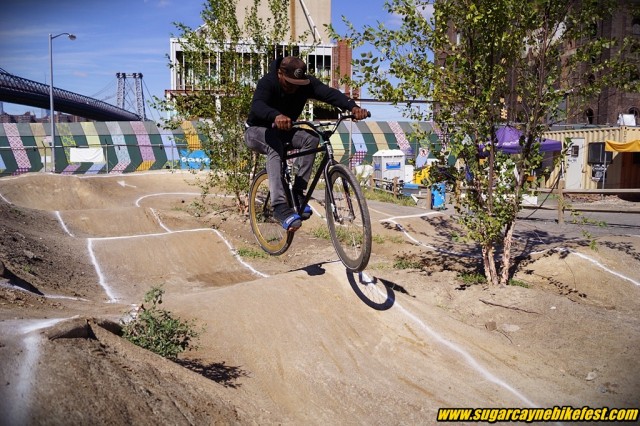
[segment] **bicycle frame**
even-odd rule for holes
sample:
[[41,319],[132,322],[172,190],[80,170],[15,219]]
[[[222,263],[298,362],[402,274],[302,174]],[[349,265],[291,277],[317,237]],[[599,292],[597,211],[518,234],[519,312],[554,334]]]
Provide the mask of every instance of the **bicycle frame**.
[[[343,116],[335,122],[324,122],[314,123],[305,121],[292,123],[298,128],[305,124],[318,138],[318,147],[294,151],[291,146],[287,146],[281,160],[280,179],[286,182],[284,190],[291,207],[302,217],[302,207],[308,205],[321,178],[325,178],[324,204],[326,213],[325,217],[333,245],[340,259],[349,271],[356,272],[362,271],[368,263],[371,252],[371,225],[365,198],[355,177],[348,167],[337,162],[334,157],[334,152],[330,139],[337,129],[342,120],[355,118],[352,116]],[[252,229],[260,246],[270,255],[280,255],[288,249],[293,239],[294,233],[284,228],[279,221],[274,219],[273,208],[270,199],[269,177],[266,170],[261,170],[254,179],[250,191],[250,220]],[[294,192],[291,160],[324,152],[303,200],[299,200]]]
[[[283,161],[283,171],[284,177],[288,185],[288,192],[293,205],[296,211],[300,214],[300,206],[297,199],[292,195],[291,179],[287,160],[323,152],[324,153],[319,166],[309,186],[303,202],[308,205],[315,188],[321,177],[328,183],[328,171],[330,166],[335,164],[334,153],[330,140],[330,136],[335,133],[340,122],[351,116],[340,117],[331,130],[318,131],[316,127],[322,125],[322,123],[318,124],[306,121],[293,122],[293,126],[307,125],[319,136],[320,140],[319,145],[317,148],[300,151],[294,153],[286,152]],[[333,193],[329,192],[330,201],[334,204]]]

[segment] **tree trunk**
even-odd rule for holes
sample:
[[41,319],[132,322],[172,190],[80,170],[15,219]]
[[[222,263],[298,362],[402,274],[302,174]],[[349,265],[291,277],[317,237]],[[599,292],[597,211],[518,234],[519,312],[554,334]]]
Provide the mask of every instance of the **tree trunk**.
[[492,244],[484,244],[482,247],[482,252],[484,267],[485,275],[487,279],[488,284],[493,286],[497,286],[499,282],[495,263],[494,252],[494,248]]
[[502,268],[501,272],[500,281],[499,280],[500,285],[508,285],[510,267],[511,265],[511,251],[513,239],[513,235],[515,227],[515,220],[507,223],[506,231],[503,240]]

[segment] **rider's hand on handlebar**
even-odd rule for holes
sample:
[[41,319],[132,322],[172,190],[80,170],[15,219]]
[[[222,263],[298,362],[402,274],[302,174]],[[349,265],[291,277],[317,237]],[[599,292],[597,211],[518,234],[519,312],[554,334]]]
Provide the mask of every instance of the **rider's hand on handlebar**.
[[354,116],[356,120],[362,120],[368,117],[370,117],[370,114],[367,109],[362,108],[358,107],[354,107],[351,111],[351,112]]
[[274,125],[277,129],[282,130],[290,130],[292,127],[292,121],[288,116],[281,114],[275,118]]

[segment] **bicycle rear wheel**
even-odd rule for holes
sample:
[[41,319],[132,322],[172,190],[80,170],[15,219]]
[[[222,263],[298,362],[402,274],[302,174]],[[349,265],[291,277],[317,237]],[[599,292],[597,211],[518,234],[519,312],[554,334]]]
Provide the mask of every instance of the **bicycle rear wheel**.
[[280,222],[274,217],[269,188],[269,179],[266,170],[263,170],[257,174],[252,183],[249,195],[249,217],[252,230],[255,237],[258,243],[264,251],[272,255],[279,255],[285,252],[289,247],[293,239],[294,233],[285,231]]
[[339,257],[348,270],[352,272],[360,272],[366,268],[371,254],[371,226],[369,213],[365,198],[356,179],[346,166],[339,164],[330,167],[325,195],[327,222],[332,242]]

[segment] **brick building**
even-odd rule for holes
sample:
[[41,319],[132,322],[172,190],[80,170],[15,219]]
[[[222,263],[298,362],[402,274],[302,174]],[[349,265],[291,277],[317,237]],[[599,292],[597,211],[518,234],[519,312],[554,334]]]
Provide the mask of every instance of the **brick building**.
[[[576,105],[569,96],[567,100],[567,119],[566,124],[583,124],[603,126],[617,124],[621,114],[634,115],[636,124],[640,125],[640,93],[626,92],[612,88],[607,88],[597,97],[588,101],[586,105]],[[634,37],[640,41],[640,0],[618,0],[618,6],[612,16],[608,19],[595,23],[592,32],[592,37],[598,37],[621,40],[627,37]],[[633,61],[640,65],[640,51],[625,59]],[[566,54],[571,54],[575,45],[575,41],[564,46]],[[601,59],[607,59],[610,52],[602,54]],[[640,67],[634,78],[640,79]],[[585,78],[597,78],[592,75]],[[577,75],[572,78],[581,78]]]

